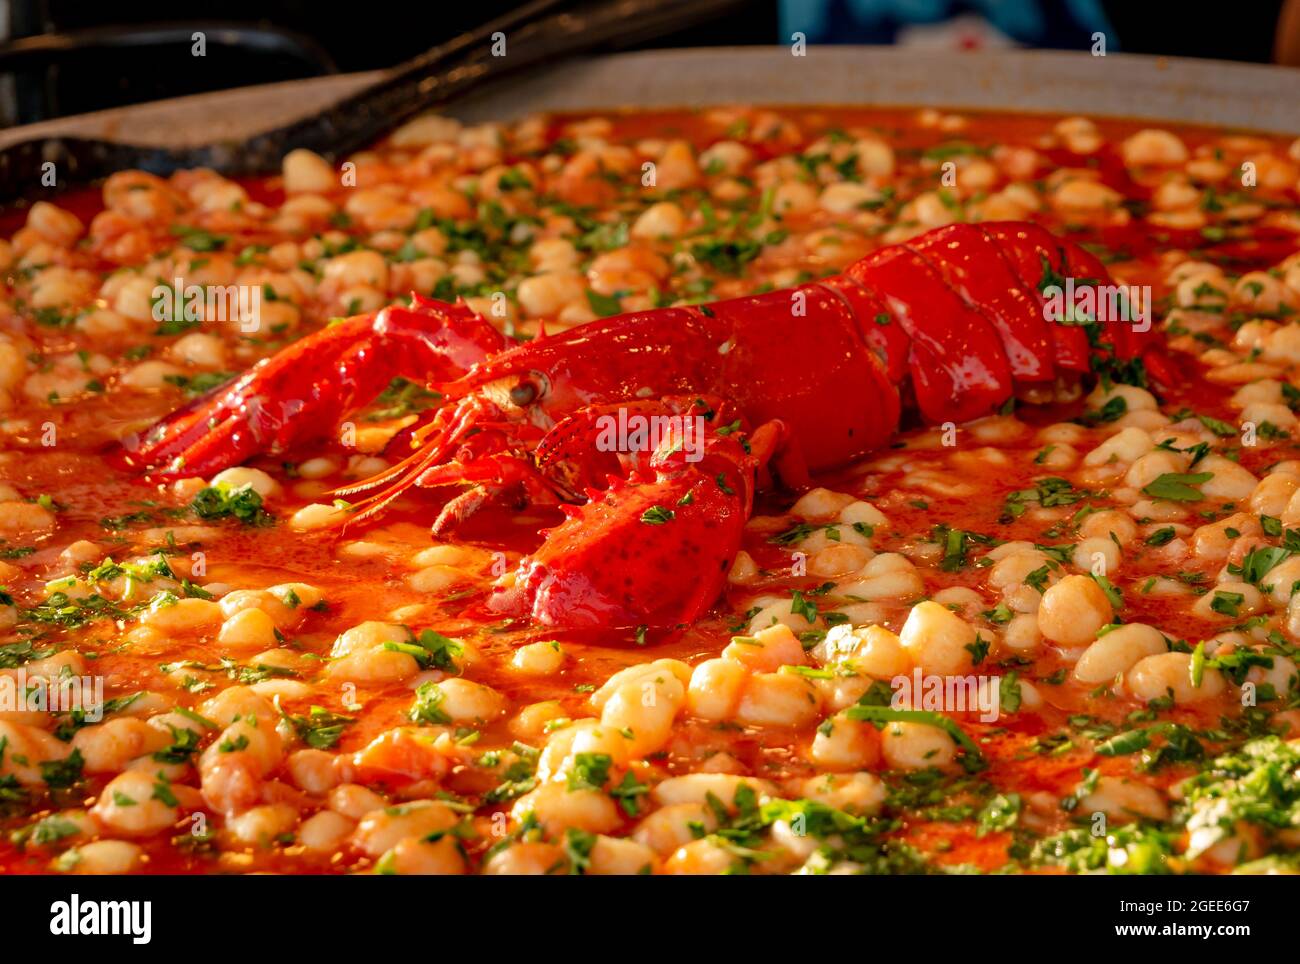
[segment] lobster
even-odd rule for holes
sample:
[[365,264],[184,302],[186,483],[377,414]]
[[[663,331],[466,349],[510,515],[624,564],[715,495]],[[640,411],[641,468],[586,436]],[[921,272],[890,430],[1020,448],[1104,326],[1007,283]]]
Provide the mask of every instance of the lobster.
[[[694,306],[668,307],[617,315],[517,344],[465,305],[414,297],[412,303],[344,320],[304,338],[158,423],[144,439],[128,439],[121,456],[128,465],[164,476],[207,474],[263,452],[280,452],[325,434],[399,376],[427,381],[444,399],[423,423],[399,433],[388,448],[405,456],[378,475],[336,493],[361,498],[348,522],[375,515],[410,487],[470,486],[445,504],[433,526],[436,535],[450,530],[491,499],[560,506],[565,516],[496,588],[488,603],[492,611],[566,629],[671,629],[692,622],[717,601],[759,488],[775,477],[794,490],[810,485],[810,475],[851,461],[887,443],[908,407],[930,423],[966,421],[995,412],[1019,389],[1049,388],[1105,365],[1144,365],[1156,380],[1173,383],[1155,333],[1132,325],[1048,321],[1044,290],[1069,276],[1088,286],[1107,282],[1109,273],[1094,255],[1033,223],[952,224],[874,252],[837,275],[789,289]],[[664,428],[634,445],[610,429],[633,423]]]

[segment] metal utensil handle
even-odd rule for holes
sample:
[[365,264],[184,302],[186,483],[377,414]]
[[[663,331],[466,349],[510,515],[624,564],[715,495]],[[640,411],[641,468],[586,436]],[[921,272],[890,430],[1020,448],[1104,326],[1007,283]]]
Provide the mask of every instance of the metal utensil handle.
[[[509,22],[520,25],[510,32],[505,17],[415,59],[379,83],[348,97],[318,115],[253,137],[241,146],[248,171],[273,169],[287,150],[304,146],[333,161],[369,144],[415,114],[446,103],[471,88],[618,40],[644,41],[713,17],[739,0],[598,0],[535,19],[513,16]],[[506,56],[492,56],[489,41],[498,31],[506,35]],[[534,13],[557,5],[551,0],[542,0],[525,8]]]

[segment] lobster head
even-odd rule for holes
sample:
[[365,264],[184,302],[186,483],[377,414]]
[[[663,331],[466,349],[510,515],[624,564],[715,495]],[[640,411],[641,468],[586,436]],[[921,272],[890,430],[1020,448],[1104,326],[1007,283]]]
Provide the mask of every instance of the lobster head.
[[703,314],[696,308],[661,308],[594,321],[555,335],[544,335],[501,352],[472,367],[463,377],[437,387],[452,400],[474,393],[491,400],[508,417],[549,426],[589,406],[697,393],[718,365],[717,346],[725,342],[730,332],[725,322]]

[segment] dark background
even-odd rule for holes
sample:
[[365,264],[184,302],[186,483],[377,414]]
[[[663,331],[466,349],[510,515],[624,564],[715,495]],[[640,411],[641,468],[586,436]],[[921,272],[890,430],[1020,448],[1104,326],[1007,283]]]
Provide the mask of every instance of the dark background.
[[[163,2],[157,0],[99,3],[71,0],[0,0],[0,35],[8,39],[0,47],[0,127],[154,99],[267,82],[391,66],[514,5],[490,0],[468,3],[443,0],[350,0],[346,4],[303,0],[232,0],[217,4]],[[741,14],[660,40],[654,46],[738,45],[788,43],[791,31],[805,32],[809,43],[900,43],[959,48],[1015,45],[1061,49],[1087,49],[1095,30],[1105,32],[1108,52],[1152,53],[1262,62],[1273,59],[1278,19],[1285,0],[1240,0],[1231,4],[1170,3],[1140,0],[754,0]],[[208,38],[206,58],[190,56],[192,31],[203,30]]]

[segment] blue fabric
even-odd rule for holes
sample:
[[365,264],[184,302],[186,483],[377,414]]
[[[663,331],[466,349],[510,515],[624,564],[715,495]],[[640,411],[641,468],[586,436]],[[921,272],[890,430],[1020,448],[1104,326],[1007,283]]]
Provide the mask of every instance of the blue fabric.
[[780,42],[788,42],[791,33],[802,32],[810,43],[894,43],[900,27],[916,24],[935,24],[966,13],[978,15],[1016,42],[1028,46],[1056,49],[1088,49],[1094,32],[1105,33],[1108,51],[1120,49],[1100,0],[779,0]]

